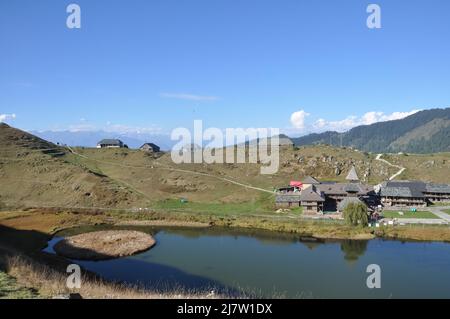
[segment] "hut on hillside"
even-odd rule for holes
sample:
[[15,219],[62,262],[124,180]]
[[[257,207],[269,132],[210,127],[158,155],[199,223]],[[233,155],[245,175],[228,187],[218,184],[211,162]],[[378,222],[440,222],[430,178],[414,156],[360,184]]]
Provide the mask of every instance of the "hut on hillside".
[[144,143],[139,149],[147,152],[154,153],[160,152],[160,147],[153,143]]

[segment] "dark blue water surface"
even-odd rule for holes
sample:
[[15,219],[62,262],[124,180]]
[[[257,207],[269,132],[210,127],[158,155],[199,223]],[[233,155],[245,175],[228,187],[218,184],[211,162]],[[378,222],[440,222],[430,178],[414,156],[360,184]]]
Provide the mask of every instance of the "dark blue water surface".
[[[263,297],[320,298],[450,298],[450,244],[434,242],[407,242],[380,240],[360,241],[323,241],[301,240],[295,236],[266,232],[255,232],[220,229],[191,229],[175,228],[157,229],[147,228],[142,230],[153,234],[158,242],[153,249],[135,256],[113,260],[96,262],[77,261],[80,265],[109,279],[160,289],[214,290],[219,291],[226,289],[228,293],[243,293]],[[378,264],[381,268],[381,289],[369,289],[365,283],[369,274],[366,270],[369,264]],[[51,247],[59,238],[55,238],[49,245],[48,251],[52,251]]]

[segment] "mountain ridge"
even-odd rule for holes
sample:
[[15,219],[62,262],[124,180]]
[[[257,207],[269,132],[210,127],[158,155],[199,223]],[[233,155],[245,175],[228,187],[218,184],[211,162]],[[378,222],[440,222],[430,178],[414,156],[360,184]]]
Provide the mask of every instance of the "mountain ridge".
[[314,133],[301,137],[291,138],[296,146],[320,144],[327,144],[335,146],[342,146],[353,147],[363,151],[382,153],[387,152],[395,153],[397,152],[426,153],[445,152],[450,151],[450,108],[443,109],[433,109],[420,111],[405,118],[397,120],[383,122],[379,122],[369,125],[364,125],[355,127],[346,132],[329,131],[321,133]]

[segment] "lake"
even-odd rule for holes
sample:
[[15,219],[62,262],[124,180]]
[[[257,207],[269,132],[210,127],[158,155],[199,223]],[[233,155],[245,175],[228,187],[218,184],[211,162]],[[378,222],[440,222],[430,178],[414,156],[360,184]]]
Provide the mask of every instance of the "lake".
[[[100,262],[76,261],[79,265],[100,275],[107,279],[142,285],[163,290],[177,288],[198,291],[225,291],[230,294],[243,294],[259,297],[313,298],[450,298],[450,244],[435,242],[406,242],[378,239],[367,241],[319,241],[307,238],[303,240],[297,236],[271,232],[216,228],[172,228],[132,227],[152,234],[157,241],[157,245],[149,251],[130,257]],[[381,289],[368,289],[366,282],[368,277],[367,266],[375,263],[381,267]],[[61,233],[50,242],[47,251],[52,253],[52,247],[61,237],[95,229],[73,229]]]

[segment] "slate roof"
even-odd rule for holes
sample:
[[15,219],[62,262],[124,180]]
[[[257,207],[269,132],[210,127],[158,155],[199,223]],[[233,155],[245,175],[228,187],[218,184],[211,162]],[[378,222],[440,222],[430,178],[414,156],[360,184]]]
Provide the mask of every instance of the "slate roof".
[[380,195],[381,196],[400,197],[404,197],[423,198],[424,196],[423,192],[426,190],[426,183],[419,181],[390,181],[383,183],[381,188]]
[[144,148],[146,146],[148,146],[152,148],[153,149],[158,149],[159,151],[160,147],[153,143],[145,143],[140,147],[141,149]]
[[439,184],[429,183],[431,184],[426,184],[426,192],[437,193],[441,193],[450,194],[450,185],[446,184]]
[[322,192],[326,195],[346,195],[349,193],[355,193],[360,196],[366,195],[374,190],[371,186],[358,183],[327,183],[325,184],[321,184],[318,186]]
[[359,185],[357,184],[351,183],[344,185],[344,191],[350,193],[357,193],[361,191]]
[[321,202],[325,201],[325,200],[321,193],[318,192],[314,186],[310,187],[309,187],[304,190],[302,190],[300,195],[301,201],[312,201]]
[[[385,197],[413,197],[411,191],[409,187],[383,187],[380,192],[380,196]],[[417,197],[424,197],[422,193]]]
[[359,178],[357,174],[356,170],[354,166],[353,165],[349,172],[346,178],[346,180],[353,181],[359,181]]
[[110,145],[121,145],[124,143],[121,140],[117,139],[104,139],[99,142],[98,141],[98,145],[105,145],[103,144]]
[[311,176],[307,176],[301,181],[305,184],[311,184],[315,185],[316,184],[320,184],[320,182],[318,180]]
[[277,195],[276,198],[276,203],[282,203],[295,202],[299,202],[301,201],[300,196],[300,194],[296,195]]

